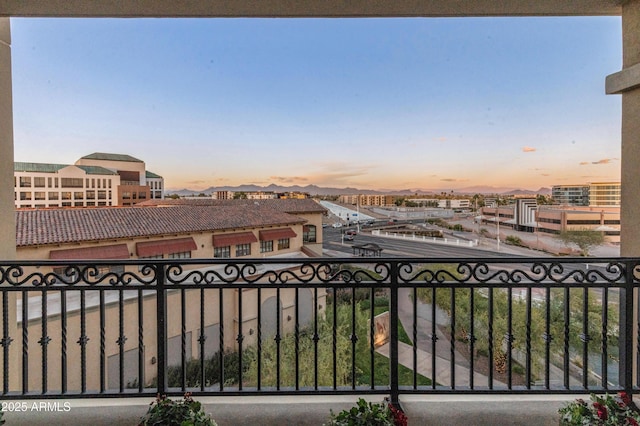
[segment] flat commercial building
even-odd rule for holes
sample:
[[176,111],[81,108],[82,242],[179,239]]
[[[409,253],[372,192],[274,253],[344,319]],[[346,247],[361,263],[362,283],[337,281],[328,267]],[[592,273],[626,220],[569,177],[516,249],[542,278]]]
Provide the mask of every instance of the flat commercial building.
[[[537,232],[556,235],[566,230],[580,230],[587,229],[602,232],[608,242],[620,242],[620,209],[616,207],[597,207],[593,206],[583,207],[576,206],[570,207],[544,206],[536,206],[529,201],[517,204],[497,207],[483,207],[479,217],[481,222],[487,224],[494,224],[498,226],[526,232]],[[496,212],[498,212],[499,225],[496,221]]]

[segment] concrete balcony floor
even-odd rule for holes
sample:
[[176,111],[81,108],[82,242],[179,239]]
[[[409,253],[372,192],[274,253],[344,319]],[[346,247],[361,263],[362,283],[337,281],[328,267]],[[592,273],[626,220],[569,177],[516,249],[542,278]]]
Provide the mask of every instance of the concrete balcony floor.
[[[578,397],[589,399],[584,395],[445,395],[415,396],[402,396],[401,403],[408,417],[408,425],[454,425],[474,426],[489,425],[493,426],[508,425],[558,425],[558,408]],[[195,397],[220,426],[261,425],[310,425],[318,426],[328,421],[330,409],[336,412],[352,407],[359,397],[352,395],[331,396],[223,397]],[[30,409],[34,403],[38,405],[40,401],[27,400],[27,412],[5,412],[6,425],[50,425],[54,424],[99,426],[106,425],[137,425],[151,401],[145,398],[75,399],[44,400],[45,404],[57,402],[61,408],[66,401],[71,405],[67,412]],[[366,395],[364,399],[374,402],[382,402],[382,396]]]

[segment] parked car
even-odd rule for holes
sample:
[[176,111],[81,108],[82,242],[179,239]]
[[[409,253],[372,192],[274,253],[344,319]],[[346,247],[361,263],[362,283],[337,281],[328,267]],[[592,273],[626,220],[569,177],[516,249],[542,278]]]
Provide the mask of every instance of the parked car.
[[342,223],[338,222],[335,223],[331,226],[334,228],[338,228],[342,227]]

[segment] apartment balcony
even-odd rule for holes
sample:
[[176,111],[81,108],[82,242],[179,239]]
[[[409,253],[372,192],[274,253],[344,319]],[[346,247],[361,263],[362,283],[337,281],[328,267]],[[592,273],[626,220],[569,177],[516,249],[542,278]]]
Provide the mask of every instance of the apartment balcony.
[[[158,393],[178,397],[190,391],[221,424],[322,424],[333,411],[352,406],[359,396],[376,402],[388,397],[407,412],[410,424],[529,424],[557,424],[557,409],[577,395],[623,391],[630,393],[638,390],[638,328],[633,313],[638,311],[639,258],[536,258],[509,258],[472,259],[364,258],[280,259],[199,259],[132,261],[0,261],[2,372],[0,394],[10,424],[43,424],[58,420],[78,424],[135,424]],[[10,410],[19,406],[28,412]]]

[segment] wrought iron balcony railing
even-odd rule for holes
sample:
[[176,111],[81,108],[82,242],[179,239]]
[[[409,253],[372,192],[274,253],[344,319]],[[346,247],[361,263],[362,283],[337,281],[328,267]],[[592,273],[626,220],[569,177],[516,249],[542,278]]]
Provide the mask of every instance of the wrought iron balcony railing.
[[287,259],[198,259],[118,261],[30,261],[0,262],[2,398],[137,396],[191,392],[197,395],[223,395],[368,393],[389,394],[396,403],[401,393],[564,393],[633,390],[638,386],[638,324],[633,320],[638,311],[639,259],[613,258],[511,258],[479,259],[359,258]]

